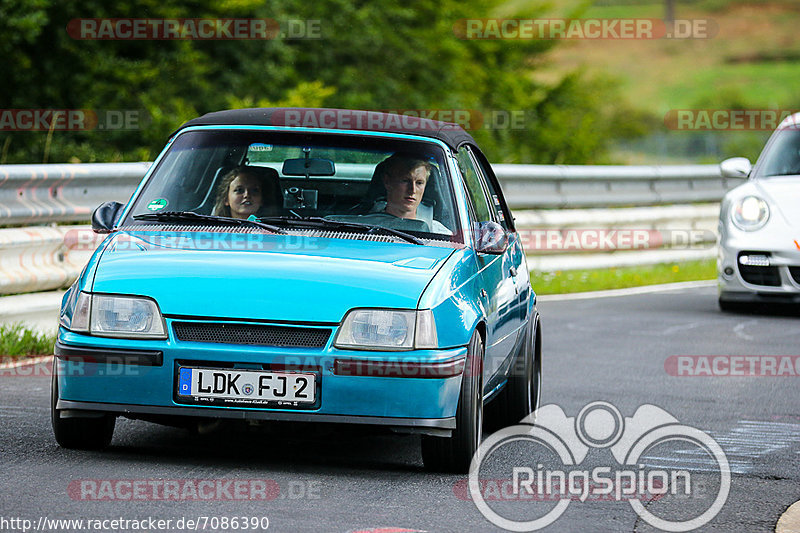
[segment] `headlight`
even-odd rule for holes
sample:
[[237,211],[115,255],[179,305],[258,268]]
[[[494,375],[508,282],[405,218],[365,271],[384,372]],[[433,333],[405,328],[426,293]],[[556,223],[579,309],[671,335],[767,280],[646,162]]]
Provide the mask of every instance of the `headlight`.
[[92,335],[109,337],[138,338],[166,338],[164,322],[156,302],[151,299],[143,297],[100,294],[90,294],[81,292],[77,298],[70,326],[71,331],[88,333]]
[[756,230],[764,226],[769,218],[770,214],[768,204],[761,198],[754,196],[746,196],[735,203],[731,213],[731,217],[734,224],[739,228],[746,231],[751,231]]
[[434,348],[438,347],[438,342],[432,310],[416,311],[410,310],[355,309],[346,314],[333,345],[339,348],[367,350],[404,350]]

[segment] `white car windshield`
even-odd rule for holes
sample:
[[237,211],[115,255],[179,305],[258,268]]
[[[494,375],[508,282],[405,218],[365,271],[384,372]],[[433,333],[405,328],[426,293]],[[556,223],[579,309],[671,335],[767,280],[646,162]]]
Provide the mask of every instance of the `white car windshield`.
[[764,155],[764,164],[763,169],[759,174],[762,176],[773,176],[800,175],[800,130],[794,128],[781,130],[775,139],[769,146],[768,150]]

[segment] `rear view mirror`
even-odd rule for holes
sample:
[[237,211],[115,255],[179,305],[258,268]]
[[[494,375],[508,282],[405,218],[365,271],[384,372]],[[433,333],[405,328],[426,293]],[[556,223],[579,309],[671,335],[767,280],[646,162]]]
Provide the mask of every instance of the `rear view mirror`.
[[92,214],[91,221],[92,228],[95,233],[110,233],[124,205],[115,201],[104,203],[97,207]]
[[331,176],[335,175],[335,168],[333,160],[318,158],[298,158],[296,159],[288,159],[284,161],[282,168],[282,174],[286,176]]

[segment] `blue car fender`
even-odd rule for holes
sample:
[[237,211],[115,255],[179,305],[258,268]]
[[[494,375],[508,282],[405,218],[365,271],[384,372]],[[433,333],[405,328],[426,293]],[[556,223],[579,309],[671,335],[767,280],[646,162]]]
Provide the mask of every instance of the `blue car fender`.
[[480,293],[479,273],[473,250],[466,248],[455,251],[439,269],[421,295],[418,306],[419,309],[432,309],[437,328],[439,348],[449,348],[468,345],[474,331],[485,323],[487,314]]

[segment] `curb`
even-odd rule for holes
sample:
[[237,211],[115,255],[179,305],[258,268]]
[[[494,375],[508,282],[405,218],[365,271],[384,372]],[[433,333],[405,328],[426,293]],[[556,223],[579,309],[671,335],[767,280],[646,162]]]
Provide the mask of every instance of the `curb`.
[[10,369],[14,368],[18,368],[24,366],[46,363],[50,361],[55,356],[51,355],[46,356],[28,357],[20,357],[19,359],[12,362],[6,362],[0,363],[0,370]]
[[7,296],[0,297],[0,324],[21,323],[30,328],[40,332],[50,334],[55,333],[58,327],[59,313],[64,290],[51,291]]
[[716,286],[717,280],[703,280],[699,281],[680,282],[665,284],[644,286],[621,289],[563,294],[557,294],[537,296],[536,302],[561,301],[578,300],[598,298],[615,297],[662,292],[677,290],[709,287]]

